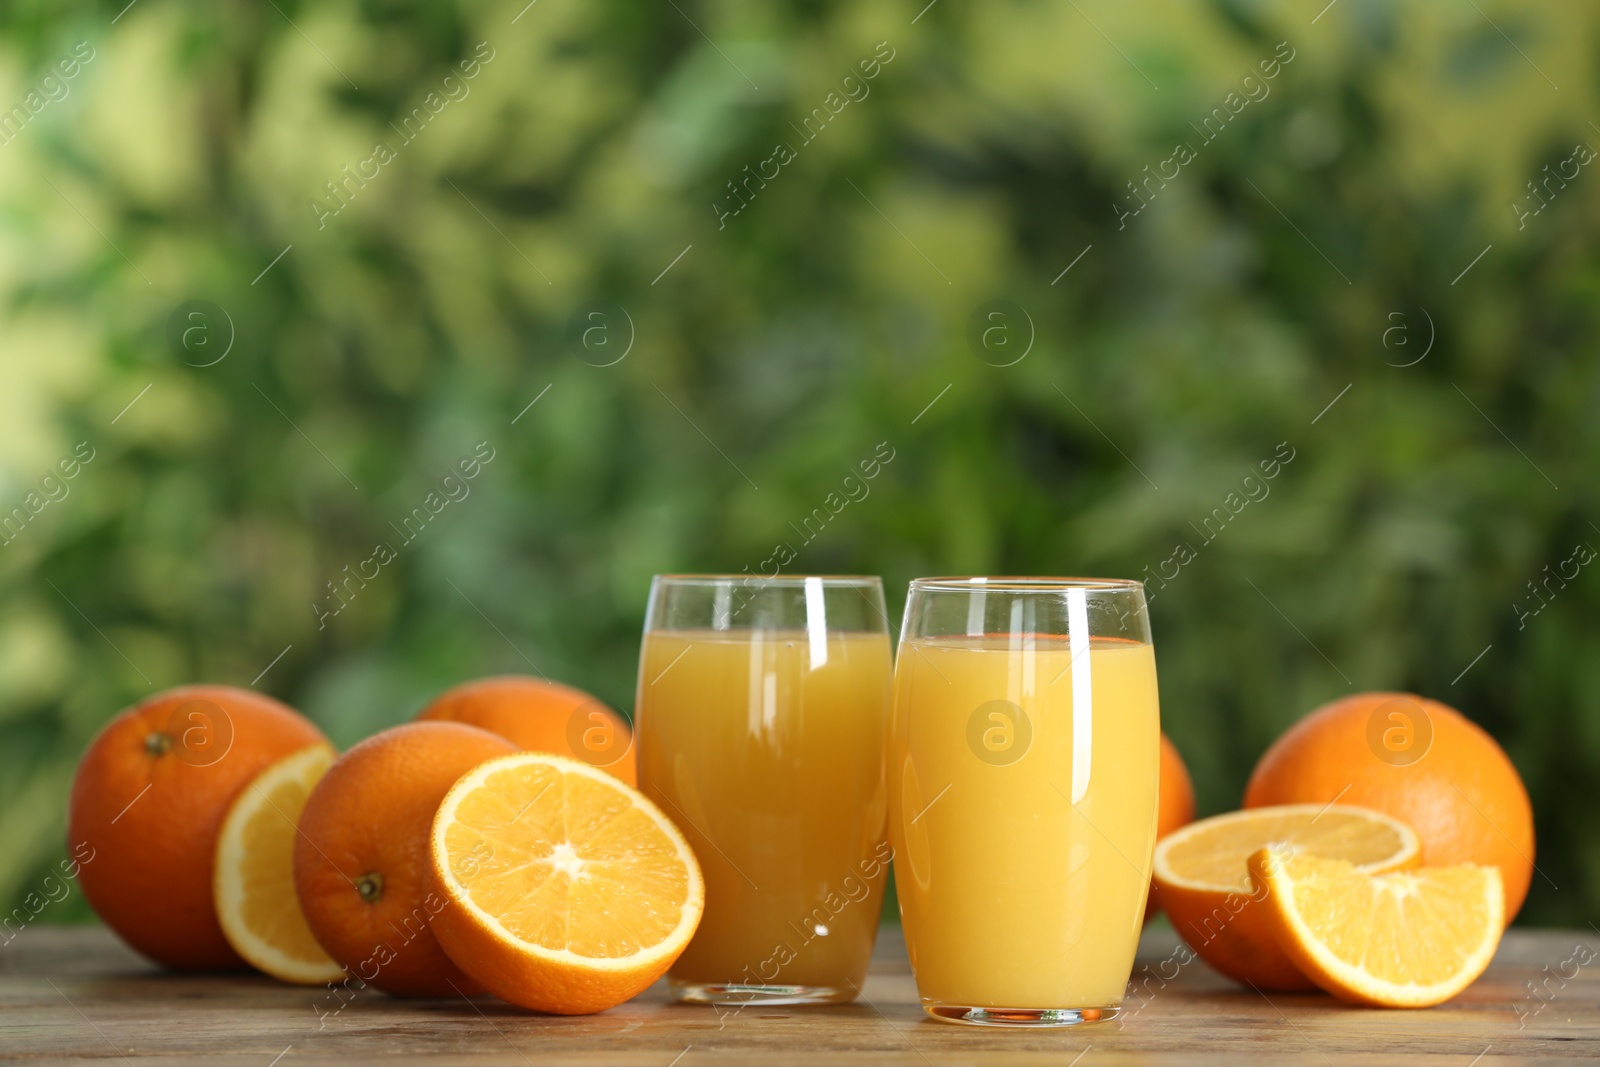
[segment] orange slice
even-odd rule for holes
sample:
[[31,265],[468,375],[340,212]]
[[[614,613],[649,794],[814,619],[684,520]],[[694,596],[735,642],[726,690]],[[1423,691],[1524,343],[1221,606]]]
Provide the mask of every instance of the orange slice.
[[1264,891],[1251,880],[1246,860],[1260,849],[1271,847],[1283,855],[1311,855],[1346,860],[1370,874],[1414,867],[1420,863],[1420,843],[1415,831],[1399,820],[1362,807],[1306,804],[1255,808],[1204,819],[1179,829],[1157,842],[1153,863],[1153,893],[1181,937],[1210,965],[1227,976],[1264,990],[1311,990],[1316,986],[1278,945],[1259,905]]
[[246,961],[271,976],[299,984],[319,984],[341,979],[345,972],[319,947],[299,906],[294,884],[292,858],[298,818],[310,792],[336,758],[335,749],[324,743],[302,749],[269,766],[241,792],[224,819],[215,855],[213,889],[218,919],[228,942]]
[[1363,1004],[1396,1007],[1428,1007],[1448,1000],[1470,985],[1489,965],[1504,929],[1504,895],[1498,867],[1465,865],[1372,875],[1345,861],[1302,855],[1281,857],[1265,849],[1250,858],[1250,871],[1268,891],[1263,910],[1279,945],[1316,984],[1339,998]]
[[687,841],[665,815],[640,793],[599,768],[561,756],[526,751],[488,761],[462,777],[445,797],[433,823],[431,846],[434,868],[450,901],[434,918],[435,934],[452,961],[487,990],[514,1004],[552,1014],[580,1014],[606,1010],[644,990],[666,971],[686,947],[704,912],[704,886],[699,865]]

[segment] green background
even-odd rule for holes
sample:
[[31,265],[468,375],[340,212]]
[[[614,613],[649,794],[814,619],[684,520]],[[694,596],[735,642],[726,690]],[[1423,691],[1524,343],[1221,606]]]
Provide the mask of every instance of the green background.
[[[908,578],[935,572],[1147,575],[1187,542],[1196,554],[1152,601],[1165,726],[1192,767],[1203,814],[1235,808],[1254,760],[1284,727],[1321,702],[1361,689],[1410,689],[1456,705],[1498,737],[1526,778],[1536,806],[1540,870],[1520,922],[1580,924],[1600,904],[1600,578],[1584,568],[1535,617],[1529,584],[1600,538],[1594,497],[1600,398],[1595,349],[1599,175],[1586,166],[1533,217],[1525,184],[1600,139],[1594,70],[1600,13],[1585,3],[1038,3],[578,3],[81,4],[27,0],[0,13],[0,107],[19,102],[82,40],[95,55],[0,148],[0,511],[16,507],[79,441],[96,457],[0,551],[0,900],[9,909],[64,857],[64,798],[77,757],[102,722],[152,690],[196,679],[242,685],[258,687],[305,710],[342,746],[410,716],[441,688],[477,674],[538,668],[630,710],[648,578],[667,570],[756,571],[781,540],[798,548],[792,571],[881,573],[897,617]],[[483,441],[496,458],[322,630],[313,604]],[[809,545],[790,532],[885,441],[895,458]],[[1208,544],[1196,529],[1283,442],[1295,459]],[[393,128],[483,42],[493,56],[408,144]],[[1196,127],[1285,41],[1294,58],[1207,143]],[[396,154],[321,227],[309,202],[382,141]],[[795,128],[874,53],[893,56],[809,142]],[[1197,151],[1136,217],[1129,187],[1185,140]],[[782,141],[794,156],[729,219],[728,182],[762,166]],[[1019,307],[988,348],[968,342],[973,312],[997,299]],[[175,309],[195,299],[221,307],[186,346],[168,341]],[[615,305],[588,349],[569,322],[595,300]],[[86,917],[76,893],[40,920]]]

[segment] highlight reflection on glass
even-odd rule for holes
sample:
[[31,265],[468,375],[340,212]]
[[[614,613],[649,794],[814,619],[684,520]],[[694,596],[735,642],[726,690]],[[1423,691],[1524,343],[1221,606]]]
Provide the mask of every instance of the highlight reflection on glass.
[[706,882],[706,907],[699,931],[668,974],[681,999],[727,1003],[843,1002],[856,996],[871,955],[888,867],[884,752],[892,670],[881,584],[878,578],[705,576],[660,576],[653,581],[641,659],[636,716],[640,786],[684,831],[699,858]]
[[1065,1025],[1114,1017],[1130,975],[1147,893],[1156,828],[1160,730],[1155,665],[1142,587],[1138,582],[1063,579],[955,578],[913,581],[896,664],[890,757],[890,830],[895,849],[896,884],[912,967],[925,1010],[937,1019],[987,1025]]

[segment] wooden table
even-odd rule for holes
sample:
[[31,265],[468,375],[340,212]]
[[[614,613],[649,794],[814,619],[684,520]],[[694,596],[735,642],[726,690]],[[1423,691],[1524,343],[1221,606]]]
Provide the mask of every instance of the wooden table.
[[325,989],[296,988],[255,976],[182,976],[163,973],[139,959],[102,928],[28,927],[0,950],[0,1059],[33,1063],[232,1064],[289,1067],[305,1064],[441,1064],[702,1067],[706,1065],[1035,1065],[1105,1067],[1121,1064],[1430,1064],[1487,1067],[1509,1063],[1600,1063],[1600,933],[1512,930],[1488,973],[1455,1002],[1427,1011],[1352,1009],[1320,995],[1262,995],[1232,985],[1196,961],[1179,968],[1171,932],[1147,931],[1134,977],[1147,977],[1145,1000],[1130,999],[1124,1019],[1074,1029],[1027,1033],[948,1025],[926,1019],[920,1011],[898,928],[885,926],[862,1002],[836,1007],[719,1009],[671,1004],[660,985],[634,1001],[592,1017],[560,1018],[531,1015],[491,999],[406,1002],[365,990],[341,1008]]

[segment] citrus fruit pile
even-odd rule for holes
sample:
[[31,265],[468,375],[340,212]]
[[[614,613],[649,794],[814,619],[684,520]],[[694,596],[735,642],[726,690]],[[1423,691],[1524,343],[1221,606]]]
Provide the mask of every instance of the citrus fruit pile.
[[[519,1006],[562,1015],[602,1011],[647,989],[685,949],[704,911],[704,885],[695,856],[675,825],[636,789],[632,737],[627,721],[584,692],[542,680],[507,676],[470,682],[442,694],[412,722],[377,733],[339,756],[317,727],[289,707],[248,690],[194,685],[161,693],[119,714],[91,743],[74,778],[69,813],[70,840],[92,849],[78,876],[94,910],[136,950],[174,969],[214,970],[249,965],[287,982],[372,985],[395,995],[433,997],[491,993]],[[1242,810],[1194,822],[1195,796],[1183,758],[1163,734],[1150,910],[1160,907],[1195,953],[1223,974],[1260,990],[1325,990],[1354,1003],[1403,1007],[1435,1005],[1463,991],[1487,966],[1530,886],[1534,845],[1530,800],[1514,766],[1490,736],[1450,707],[1409,694],[1365,693],[1328,704],[1305,717],[1269,748],[1251,775]]]
[[704,909],[704,889],[697,860],[677,828],[636,789],[631,729],[614,711],[578,689],[532,678],[502,677],[470,682],[440,695],[413,722],[379,732],[340,756],[312,722],[274,699],[226,686],[190,686],[163,692],[119,714],[92,741],[74,778],[69,811],[69,838],[93,849],[78,878],[98,914],[135,949],[172,969],[217,970],[249,965],[289,983],[376,987],[397,996],[440,997],[492,993],[524,1007],[562,1015],[602,1011],[640,992],[666,971],[688,943]]
[[[1414,695],[1382,692],[1358,694],[1323,706],[1296,723],[1265,752],[1249,780],[1242,810],[1174,827],[1162,823],[1154,856],[1152,898],[1194,952],[1219,972],[1259,990],[1323,990],[1355,1004],[1420,1008],[1443,1002],[1464,990],[1488,967],[1502,934],[1527,895],[1533,869],[1534,839],[1530,801],[1514,765],[1490,736],[1451,707]],[[1161,785],[1164,810],[1169,771],[1164,755]]]

